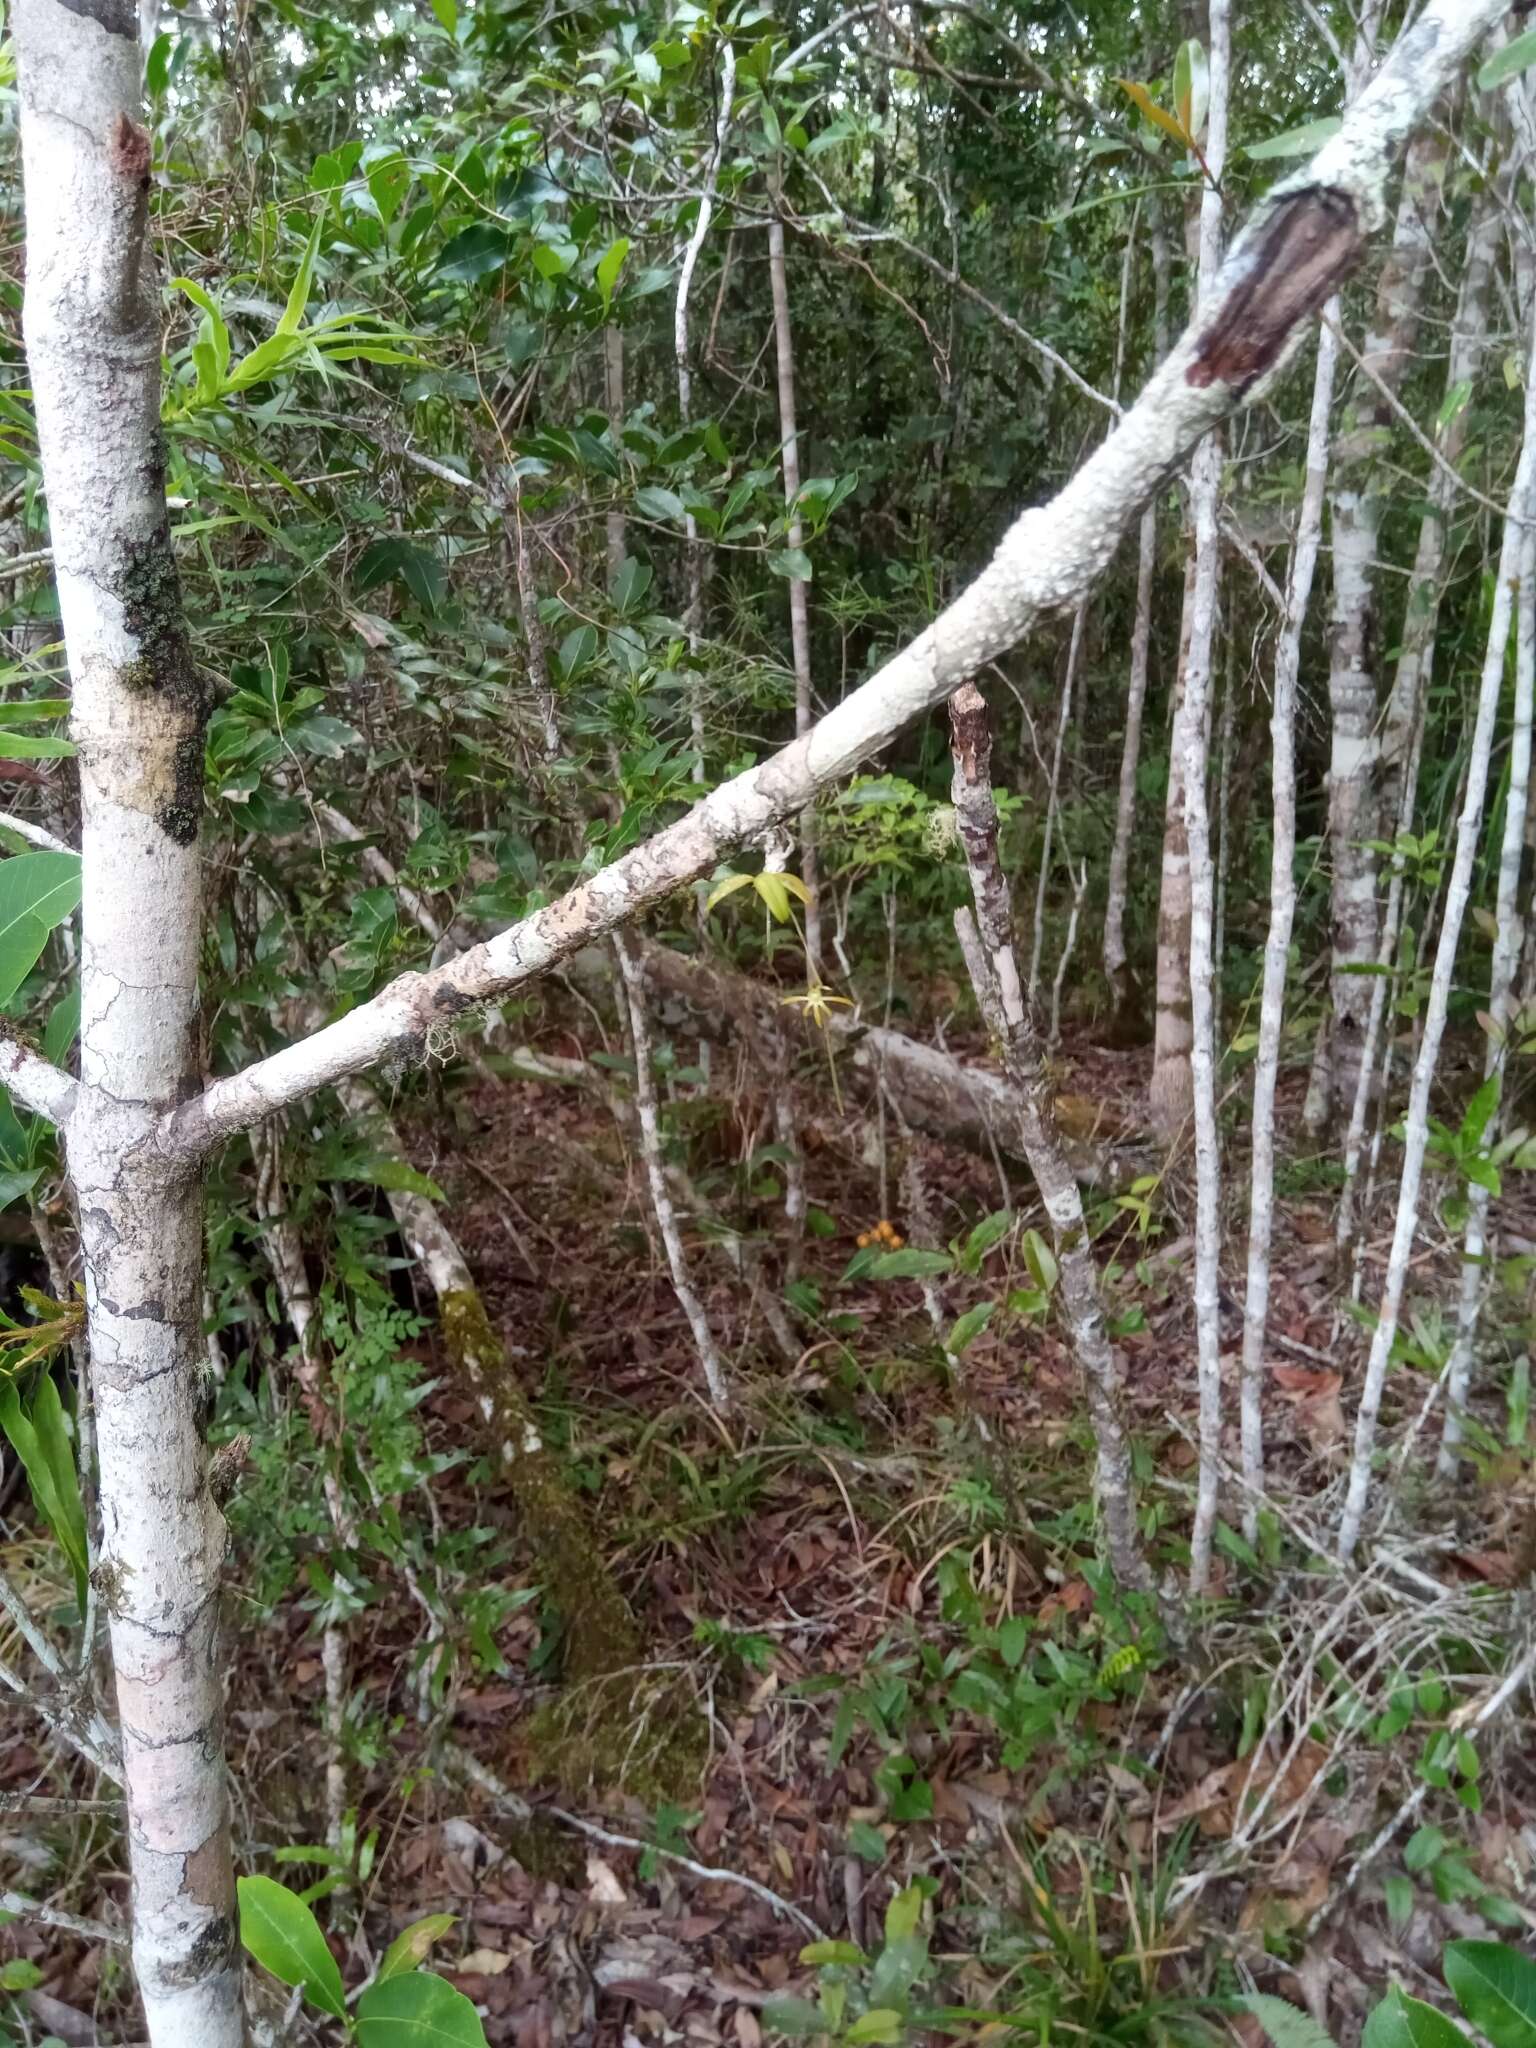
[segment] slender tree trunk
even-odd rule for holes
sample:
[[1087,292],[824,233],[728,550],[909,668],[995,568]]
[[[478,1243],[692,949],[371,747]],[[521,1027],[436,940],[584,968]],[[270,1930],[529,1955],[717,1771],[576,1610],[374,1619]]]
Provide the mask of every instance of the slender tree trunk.
[[[622,433],[625,417],[625,353],[623,329],[610,323],[604,330],[604,364],[605,404],[616,457],[623,463]],[[627,522],[622,499],[617,499],[606,515],[606,568],[609,587],[613,589],[627,554]]]
[[642,1149],[655,1214],[675,1292],[689,1324],[712,1403],[720,1410],[730,1405],[729,1386],[708,1315],[694,1285],[665,1171],[644,992],[644,979],[633,940],[627,933],[616,933],[614,943],[629,1013],[635,1069],[635,1099]]
[[[785,499],[790,511],[786,537],[790,550],[802,547],[803,526],[795,509],[801,485],[796,407],[794,357],[782,219],[778,210],[780,183],[777,174],[770,180],[770,201],[774,209],[768,227],[769,270],[774,319],[782,471]],[[792,654],[795,682],[795,722],[797,736],[808,732],[813,721],[812,684],[807,582],[801,577],[788,579]],[[799,820],[801,876],[808,892],[804,921],[807,972],[813,983],[821,980],[822,948],[817,870],[814,809],[808,807]]]
[[[1282,1041],[1285,987],[1296,900],[1295,875],[1296,817],[1295,716],[1302,639],[1320,545],[1337,343],[1331,327],[1325,323],[1319,331],[1304,486],[1286,592],[1285,612],[1276,653],[1272,713],[1272,838],[1270,920],[1266,939],[1253,1099],[1249,1234],[1241,1377],[1242,1470],[1245,1484],[1244,1531],[1251,1543],[1257,1535],[1258,1503],[1264,1480],[1262,1393],[1268,1318],[1273,1210],[1275,1142],[1274,1111]],[[1339,300],[1333,299],[1324,314],[1336,318]]]
[[1379,836],[1380,756],[1378,709],[1381,638],[1375,567],[1385,502],[1377,452],[1393,418],[1381,386],[1394,393],[1410,366],[1430,252],[1426,213],[1447,144],[1431,130],[1411,144],[1391,249],[1379,280],[1374,320],[1365,345],[1358,394],[1337,440],[1331,515],[1333,578],[1329,687],[1332,727],[1329,797],[1332,937],[1331,1010],[1327,1072],[1314,1099],[1313,1113],[1350,1104],[1360,1072],[1371,994],[1367,969],[1375,958],[1378,922],[1376,859],[1367,841]]
[[1046,903],[1060,793],[1061,770],[1086,617],[1086,604],[1078,607],[1073,619],[1052,758],[1034,910],[1027,991],[1027,1000],[1033,1007],[1038,999],[1045,925]]
[[985,700],[968,684],[951,699],[954,760],[953,796],[976,912],[957,911],[956,924],[985,1023],[995,1038],[1017,1102],[1022,1145],[1050,1218],[1059,1270],[1062,1303],[1086,1393],[1097,1449],[1097,1493],[1111,1565],[1122,1584],[1147,1589],[1152,1581],[1140,1544],[1130,1448],[1122,1417],[1119,1369],[1104,1321],[1097,1273],[1077,1181],[1066,1159],[1040,1045],[1022,989],[1013,946],[1010,899],[997,848],[998,823],[991,782],[991,737]]
[[[1496,933],[1491,966],[1484,1074],[1502,1083],[1506,1068],[1508,1027],[1515,1008],[1515,982],[1526,931],[1519,893],[1531,764],[1533,694],[1536,678],[1536,532],[1526,532],[1517,603],[1516,675],[1506,799],[1497,888]],[[1490,1191],[1476,1182],[1468,1189],[1469,1215],[1465,1233],[1457,1333],[1446,1382],[1446,1409],[1437,1468],[1443,1477],[1453,1477],[1457,1467],[1478,1326],[1495,1248],[1489,1225]],[[1494,1112],[1485,1131],[1484,1144],[1492,1146],[1502,1125],[1502,1103]]]
[[[1219,517],[1224,442],[1219,430],[1211,432],[1196,453],[1191,493],[1196,534],[1189,648],[1174,746],[1182,759],[1190,910],[1189,959],[1190,1086],[1194,1111],[1197,1194],[1194,1294],[1199,1386],[1200,1452],[1196,1507],[1191,1536],[1190,1586],[1196,1594],[1206,1589],[1220,1490],[1222,1407],[1219,1315],[1220,1147],[1216,1093],[1215,964],[1213,953],[1215,886],[1207,792],[1211,682],[1221,556]],[[1213,294],[1222,252],[1222,202],[1217,185],[1225,166],[1230,50],[1229,0],[1210,0],[1208,182],[1201,205],[1199,276],[1202,302]]]
[[1522,449],[1507,512],[1463,801],[1404,1127],[1404,1157],[1394,1232],[1359,1407],[1347,1497],[1338,1538],[1339,1555],[1348,1560],[1358,1543],[1368,1505],[1381,1394],[1399,1321],[1418,1216],[1419,1196],[1428,1138],[1428,1102],[1445,1025],[1460,931],[1469,899],[1512,614],[1526,547],[1526,526],[1536,509],[1536,356],[1528,355]]
[[[683,255],[674,308],[674,346],[680,419],[685,426],[692,418],[692,381],[689,312],[692,282],[713,215],[718,178],[733,109],[736,77],[736,56],[730,38],[722,34],[720,45],[721,69],[720,97],[714,141],[704,169],[704,187],[693,229]],[[691,654],[697,655],[702,631],[704,555],[693,514],[685,515],[687,596],[684,620]],[[704,781],[705,723],[697,676],[691,687],[690,717],[695,750],[694,780]]]
[[[1429,476],[1400,638],[1398,659],[1384,725],[1382,792],[1388,826],[1396,839],[1412,830],[1427,699],[1443,593],[1448,523],[1458,495],[1455,477],[1436,464]],[[1392,986],[1405,893],[1404,863],[1394,859],[1372,974],[1367,983],[1366,1025],[1344,1144],[1345,1176],[1336,1218],[1336,1240],[1342,1252],[1349,1247],[1355,1228],[1359,1166]],[[1445,385],[1447,399],[1472,380],[1487,346],[1488,297],[1503,216],[1490,192],[1474,214],[1453,322]],[[1467,407],[1451,418],[1441,438],[1442,454],[1454,466],[1466,442]]]
[[52,0],[22,0],[16,11],[27,222],[26,338],[72,693],[82,812],[81,1080],[96,1091],[91,1113],[67,1126],[67,1153],[81,1218],[100,1467],[101,1583],[114,1662],[128,1812],[135,1968],[154,2048],[238,2048],[243,2029],[223,1738],[219,1587],[226,1527],[209,1490],[205,1441],[201,1190],[198,1172],[165,1156],[150,1138],[157,1119],[200,1088],[197,974],[201,927],[199,834],[207,692],[187,642],[167,517],[159,420],[160,318],[147,252],[150,138],[139,122],[141,52],[132,0],[102,0],[87,13]]
[[[1157,541],[1157,504],[1155,498],[1143,512],[1139,534],[1137,591],[1130,657],[1130,671],[1114,836],[1110,858],[1102,961],[1117,1025],[1124,1030],[1130,998],[1130,976],[1124,934],[1130,855],[1134,835],[1142,727],[1148,678]],[[1149,242],[1154,276],[1154,353],[1160,362],[1168,347],[1169,246],[1160,208],[1154,203],[1150,216]]]

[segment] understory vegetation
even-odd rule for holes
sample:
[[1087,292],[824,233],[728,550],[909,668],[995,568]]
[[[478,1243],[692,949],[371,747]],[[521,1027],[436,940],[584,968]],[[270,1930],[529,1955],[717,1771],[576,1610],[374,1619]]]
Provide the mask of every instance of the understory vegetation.
[[20,0],[0,62],[0,1809],[0,2043],[342,2043],[370,2048],[978,2041],[1055,2048],[1536,2048],[1536,942],[1527,929],[1536,853],[1536,29],[1482,0],[984,0],[545,6],[514,0]]

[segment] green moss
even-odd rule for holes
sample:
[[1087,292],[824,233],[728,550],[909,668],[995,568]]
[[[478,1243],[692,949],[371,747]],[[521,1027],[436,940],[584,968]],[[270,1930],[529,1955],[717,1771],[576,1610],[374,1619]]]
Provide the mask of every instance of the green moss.
[[563,1623],[565,1691],[520,1729],[518,1740],[530,1750],[527,1775],[577,1793],[596,1787],[623,1789],[652,1804],[694,1793],[708,1759],[707,1727],[685,1675],[645,1667],[640,1628],[603,1555],[587,1509],[540,1438],[530,1403],[475,1290],[448,1291],[439,1297],[440,1324],[450,1361],[491,1409],[489,1425],[538,1574]]
[[697,1795],[710,1758],[707,1725],[686,1674],[642,1667],[618,1672],[566,1692],[539,1710],[527,1723],[528,1773],[533,1782],[554,1783],[574,1794],[621,1791],[651,1805],[691,1802]]
[[601,1551],[585,1506],[540,1438],[530,1403],[474,1289],[444,1293],[439,1302],[441,1326],[449,1357],[491,1407],[491,1427],[513,1499],[547,1593],[564,1624],[566,1674],[575,1683],[596,1679],[641,1661],[640,1634],[631,1611]]
[[119,667],[117,678],[122,689],[135,695],[155,695],[163,700],[171,717],[175,734],[169,793],[158,805],[154,814],[162,829],[180,845],[192,845],[198,834],[203,800],[204,732],[212,695],[193,657],[186,630],[181,590],[168,527],[164,527],[132,550],[114,592],[122,605],[125,622],[138,644],[139,654]]

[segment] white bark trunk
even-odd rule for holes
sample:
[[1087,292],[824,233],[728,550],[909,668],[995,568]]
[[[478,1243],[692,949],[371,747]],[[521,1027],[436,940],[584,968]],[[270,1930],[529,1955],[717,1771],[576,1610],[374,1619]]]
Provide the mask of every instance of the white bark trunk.
[[[1219,1313],[1220,1197],[1220,1145],[1216,1095],[1215,962],[1213,955],[1215,888],[1207,794],[1210,692],[1221,557],[1219,518],[1223,457],[1223,436],[1214,430],[1197,450],[1192,485],[1195,555],[1189,647],[1175,747],[1182,758],[1190,908],[1189,948],[1190,1076],[1193,1102],[1197,1191],[1194,1297],[1199,1387],[1199,1465],[1196,1507],[1191,1534],[1190,1591],[1201,1594],[1207,1585],[1220,1491],[1222,1407]],[[1230,58],[1229,0],[1209,0],[1209,122],[1206,155],[1209,177],[1201,202],[1199,286],[1203,303],[1215,294],[1222,247],[1222,204],[1218,186],[1225,166]]]
[[[1447,524],[1458,493],[1453,476],[1436,464],[1431,470],[1406,605],[1396,669],[1384,726],[1383,791],[1387,820],[1395,839],[1412,830],[1425,711],[1442,597]],[[1354,1230],[1360,1160],[1392,985],[1405,892],[1403,862],[1394,860],[1375,956],[1375,973],[1368,981],[1368,1006],[1344,1147],[1345,1176],[1336,1218],[1336,1240],[1342,1252],[1349,1246]],[[1480,213],[1474,215],[1452,328],[1445,383],[1447,397],[1473,378],[1487,345],[1488,296],[1502,215],[1490,194]],[[1468,431],[1465,407],[1447,427],[1440,445],[1449,462],[1458,459]],[[1323,1118],[1330,1091],[1324,1086]],[[1326,1059],[1317,1070],[1327,1076]]]
[[[769,187],[774,210],[768,229],[770,285],[773,305],[783,485],[787,505],[795,507],[801,484],[796,407],[794,361],[783,226],[778,210],[779,186],[776,176]],[[813,721],[812,686],[807,582],[795,576],[788,583],[792,655],[795,683],[795,726],[797,737],[807,733]],[[814,984],[821,980],[822,949],[814,807],[807,807],[799,821],[801,876],[809,895],[804,907],[804,929],[808,977]],[[785,536],[790,549],[802,547],[803,525],[792,509]]]
[[1061,772],[1066,734],[1071,719],[1071,706],[1086,619],[1086,605],[1079,605],[1073,619],[1052,758],[1031,938],[1027,999],[1032,1007],[1038,1001],[1045,923],[1045,910],[1059,800]]
[[642,1153],[654,1210],[675,1292],[689,1324],[712,1403],[719,1410],[730,1405],[730,1390],[709,1318],[693,1282],[665,1170],[646,1012],[643,974],[631,939],[623,933],[615,934],[614,945],[628,1006],[635,1070],[635,1100]]
[[1418,1217],[1419,1195],[1428,1136],[1428,1101],[1445,1025],[1460,931],[1468,901],[1482,818],[1490,756],[1515,596],[1526,551],[1526,525],[1536,507],[1536,355],[1527,360],[1523,443],[1506,519],[1462,807],[1404,1128],[1404,1156],[1394,1231],[1359,1408],[1347,1497],[1338,1537],[1338,1554],[1347,1561],[1358,1544],[1369,1500],[1378,1415],[1388,1362],[1397,1330]]
[[[1531,767],[1533,692],[1536,681],[1536,533],[1526,531],[1517,605],[1516,672],[1506,802],[1498,877],[1495,940],[1491,964],[1484,1077],[1504,1076],[1507,1060],[1506,1032],[1515,1006],[1515,982],[1526,930],[1518,898]],[[1470,1212],[1465,1234],[1457,1332],[1446,1381],[1446,1410],[1437,1465],[1442,1477],[1455,1477],[1478,1326],[1495,1248],[1488,1221],[1490,1194],[1486,1187],[1474,1183],[1468,1190]],[[1503,1123],[1502,1102],[1491,1119],[1483,1142],[1492,1146]]]
[[132,0],[99,0],[88,11],[53,0],[23,0],[16,10],[27,225],[26,337],[73,698],[72,732],[79,751],[83,866],[80,1065],[86,1103],[64,1132],[80,1214],[99,1447],[102,1587],[114,1662],[128,1812],[135,1969],[154,2048],[237,2048],[243,2029],[223,1743],[219,1592],[226,1528],[208,1489],[202,1337],[202,1203],[197,1177],[154,1145],[155,1124],[199,1087],[197,966],[201,931],[199,852],[205,692],[184,632],[166,511],[159,421],[160,319],[146,253],[150,139],[137,122],[141,62]]
[[969,684],[951,702],[954,763],[953,797],[975,905],[974,922],[965,910],[956,913],[956,925],[984,1021],[997,1040],[1016,1103],[1022,1144],[1050,1219],[1060,1275],[1061,1301],[1085,1390],[1097,1451],[1096,1489],[1111,1563],[1121,1584],[1147,1589],[1152,1581],[1140,1544],[1131,1453],[1122,1417],[1119,1368],[1103,1317],[1098,1278],[1078,1184],[1065,1155],[1039,1041],[1021,985],[1013,944],[1009,892],[997,850],[998,823],[990,776],[991,737],[985,701]]
[[[1264,1475],[1262,1392],[1268,1317],[1273,1210],[1275,1140],[1274,1111],[1281,1050],[1285,987],[1296,898],[1294,871],[1296,835],[1295,717],[1302,637],[1320,545],[1337,343],[1330,325],[1319,330],[1304,487],[1286,590],[1285,612],[1276,651],[1272,709],[1272,847],[1269,926],[1266,938],[1253,1098],[1250,1212],[1240,1400],[1245,1535],[1255,1541]],[[1335,298],[1325,312],[1336,318],[1339,304]]]

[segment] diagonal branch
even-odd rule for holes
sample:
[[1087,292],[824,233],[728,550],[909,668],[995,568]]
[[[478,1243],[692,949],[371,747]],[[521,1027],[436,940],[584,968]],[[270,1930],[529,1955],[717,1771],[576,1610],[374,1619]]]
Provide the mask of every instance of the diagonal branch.
[[1385,212],[1385,186],[1398,151],[1480,39],[1503,16],[1503,0],[1431,0],[1311,164],[1275,188],[1235,245],[1193,323],[1117,428],[1051,503],[1022,513],[981,575],[915,641],[809,730],[767,761],[715,788],[682,817],[556,901],[425,975],[408,975],[319,1033],[223,1080],[163,1118],[157,1136],[166,1154],[196,1159],[228,1135],[323,1086],[386,1058],[423,1057],[458,1016],[510,992],[713,868],[728,851],[788,819],[1028,632],[1042,615],[1075,605],[1101,575],[1142,507],[1198,440],[1280,367],[1312,316],[1353,267]]
[[25,1108],[42,1115],[61,1129],[71,1116],[82,1085],[34,1051],[18,1038],[4,1035],[0,1026],[0,1084]]

